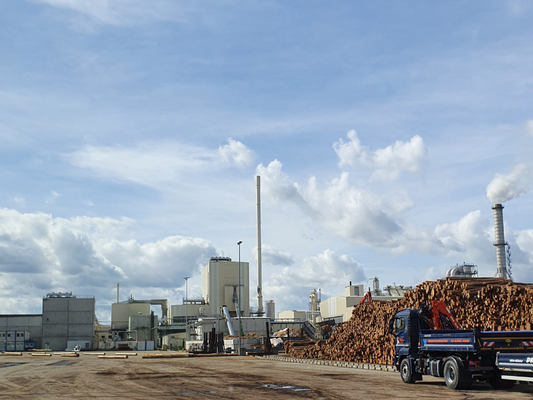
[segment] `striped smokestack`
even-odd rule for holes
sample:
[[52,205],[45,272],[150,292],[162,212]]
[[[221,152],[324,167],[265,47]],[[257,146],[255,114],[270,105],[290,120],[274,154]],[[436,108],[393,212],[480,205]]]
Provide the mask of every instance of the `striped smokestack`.
[[497,268],[496,277],[502,277],[500,278],[510,279],[510,277],[507,269],[506,258],[505,250],[506,244],[504,237],[503,210],[502,204],[496,204],[492,207],[494,214],[494,221],[495,239],[494,246],[496,247],[497,263]]

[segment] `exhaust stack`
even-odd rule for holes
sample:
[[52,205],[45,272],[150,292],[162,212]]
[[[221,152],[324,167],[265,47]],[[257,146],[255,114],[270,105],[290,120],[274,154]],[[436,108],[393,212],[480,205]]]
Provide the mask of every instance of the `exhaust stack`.
[[256,176],[257,198],[257,264],[258,268],[257,285],[257,313],[260,317],[264,314],[263,309],[262,280],[262,270],[261,247],[261,209],[260,186],[260,175]]
[[119,303],[119,283],[117,283],[117,296],[116,303]]
[[497,271],[495,276],[507,279],[511,279],[509,272],[507,268],[506,257],[505,249],[507,245],[504,238],[503,210],[503,204],[496,204],[492,207],[494,214],[494,221],[495,239],[494,246],[496,247],[497,263]]

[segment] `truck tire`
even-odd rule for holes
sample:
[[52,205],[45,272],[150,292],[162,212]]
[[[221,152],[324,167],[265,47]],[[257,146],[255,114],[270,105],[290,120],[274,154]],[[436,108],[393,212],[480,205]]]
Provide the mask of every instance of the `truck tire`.
[[415,382],[415,376],[411,370],[410,363],[408,359],[409,358],[405,358],[401,361],[400,368],[400,374],[402,379],[404,383],[408,383],[411,384]]
[[444,376],[445,382],[447,387],[454,390],[468,389],[472,384],[472,378],[470,373],[464,366],[460,358],[455,356],[447,357],[444,367]]

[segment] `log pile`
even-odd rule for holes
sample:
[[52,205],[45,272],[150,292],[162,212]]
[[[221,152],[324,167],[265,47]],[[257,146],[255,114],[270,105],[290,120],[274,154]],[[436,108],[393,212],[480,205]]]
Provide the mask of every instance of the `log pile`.
[[516,283],[500,278],[448,278],[440,280],[424,282],[405,294],[403,299],[385,302],[377,301],[356,305],[353,310],[351,320],[338,325],[329,340],[292,342],[285,344],[288,357],[345,361],[378,364],[393,364],[394,338],[388,332],[388,322],[399,310],[409,308],[420,308],[422,302],[430,305],[432,300],[442,300],[455,312],[457,322],[465,329],[478,329],[482,331],[499,330],[531,330],[533,325],[533,285]]

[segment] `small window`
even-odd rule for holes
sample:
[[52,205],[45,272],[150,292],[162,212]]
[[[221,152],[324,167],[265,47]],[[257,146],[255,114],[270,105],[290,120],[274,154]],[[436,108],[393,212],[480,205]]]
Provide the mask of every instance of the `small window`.
[[395,322],[395,332],[396,334],[400,332],[401,331],[405,330],[405,320],[402,318],[397,318]]

